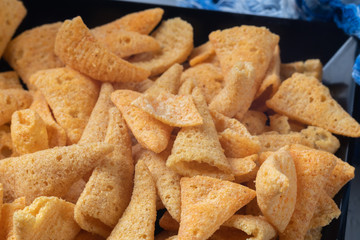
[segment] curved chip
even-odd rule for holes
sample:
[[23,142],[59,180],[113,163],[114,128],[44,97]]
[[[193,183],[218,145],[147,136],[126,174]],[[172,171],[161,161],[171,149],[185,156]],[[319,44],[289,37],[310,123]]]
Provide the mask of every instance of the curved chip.
[[[173,218],[172,217],[168,211],[166,211],[162,216],[159,221],[159,223],[160,227],[168,231],[177,232],[179,228],[179,222],[177,221]],[[180,220],[180,215],[179,218]]]
[[277,132],[272,131],[270,132],[266,132],[257,136],[260,142],[260,152],[271,151],[276,151],[283,147],[287,145],[294,144],[301,144],[305,146],[312,147],[313,143],[309,140],[302,134],[298,132],[291,132],[287,134],[280,134]]
[[313,143],[313,147],[317,149],[329,152],[334,153],[339,149],[340,145],[340,141],[333,135],[328,131],[319,127],[309,126],[305,129],[301,130],[301,134],[302,134],[309,140]]
[[14,235],[13,217],[15,212],[19,210],[21,210],[26,207],[26,204],[25,197],[21,197],[16,199],[12,202],[10,203],[4,203],[2,206],[1,210],[0,227],[0,239],[5,239],[7,240],[16,239]]
[[234,176],[235,176],[235,182],[240,183],[248,182],[249,181],[254,180],[257,174],[259,168],[258,159],[258,154],[254,154],[243,158],[228,158],[228,160],[232,168]]
[[215,55],[215,51],[210,41],[209,41],[205,43],[193,49],[193,50],[190,56],[189,57],[189,63],[192,67],[196,65],[204,62],[210,58],[211,57]]

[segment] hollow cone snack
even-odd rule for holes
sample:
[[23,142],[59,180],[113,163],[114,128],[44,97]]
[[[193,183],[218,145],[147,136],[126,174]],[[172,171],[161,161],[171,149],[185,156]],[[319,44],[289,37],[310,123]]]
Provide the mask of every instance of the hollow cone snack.
[[328,88],[320,83],[316,78],[307,76],[303,74],[294,74],[293,76],[282,83],[278,91],[271,99],[266,102],[267,106],[277,112],[285,115],[300,122],[310,125],[321,127],[333,133],[351,137],[360,137],[360,124],[347,113],[331,96]]
[[197,176],[192,178],[184,177],[181,180],[181,220],[178,235],[178,240],[187,239],[207,239],[228,219],[239,209],[250,201],[255,197],[255,191],[239,184],[205,176]]
[[217,136],[217,134],[214,123],[207,107],[204,97],[199,88],[194,88],[192,95],[196,106],[203,120],[203,125],[192,127],[182,127],[177,136],[172,149],[171,154],[167,160],[166,165],[176,171],[181,175],[186,176],[205,175],[233,181],[234,177],[231,171],[231,167],[224,154]]
[[25,195],[27,203],[31,203],[37,196],[56,196],[60,197],[64,195],[73,183],[101,162],[102,157],[114,149],[111,145],[103,143],[95,143],[86,145],[76,145],[65,147],[58,147],[7,159],[0,162],[0,181],[4,187],[4,197],[6,201],[9,201]]
[[74,212],[74,204],[65,201],[55,197],[38,197],[31,205],[14,213],[14,235],[16,239],[37,239],[42,240],[49,239],[49,235],[53,240],[68,239],[72,239],[80,232],[80,228],[75,221],[73,216]]
[[139,67],[137,67],[122,59],[111,52],[105,47],[96,41],[96,38],[92,35],[90,31],[82,21],[81,17],[77,17],[71,20],[66,20],[60,28],[55,41],[55,52],[65,64],[97,80],[107,82],[138,82],[144,80],[149,76],[150,72]]
[[108,237],[129,203],[133,186],[133,177],[134,167],[131,150],[131,141],[126,124],[117,108],[114,107],[109,110],[109,122],[106,134],[105,141],[106,142],[114,145],[114,151],[108,156],[104,160],[93,172],[89,180],[86,184],[85,188],[75,206],[75,218],[77,222],[81,227],[89,232],[95,233],[104,237]]
[[20,197],[22,198],[15,199],[13,202],[9,203],[4,203],[1,209],[0,228],[0,239],[4,239],[9,240],[16,239],[14,235],[13,217],[15,212],[19,210],[21,210],[26,207],[26,204],[25,197]]
[[109,240],[122,239],[126,240],[129,239],[144,239],[149,240],[154,239],[155,224],[156,216],[156,190],[155,183],[152,178],[151,174],[143,161],[139,161],[136,165],[135,170],[134,187],[132,196],[130,202],[123,215],[107,239]]
[[99,87],[94,81],[72,69],[68,68],[58,68],[39,71],[31,76],[31,83],[35,85],[42,93],[45,97],[49,105],[58,124],[66,130],[68,144],[73,144],[78,142],[86,125],[97,100],[99,92]]

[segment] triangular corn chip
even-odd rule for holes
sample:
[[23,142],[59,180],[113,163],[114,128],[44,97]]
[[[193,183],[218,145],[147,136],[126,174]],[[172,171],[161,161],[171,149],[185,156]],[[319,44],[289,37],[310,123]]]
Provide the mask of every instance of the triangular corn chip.
[[232,168],[234,176],[235,176],[235,182],[240,183],[246,182],[255,179],[257,172],[259,168],[257,160],[258,160],[258,154],[254,154],[243,158],[227,158]]
[[328,88],[320,83],[316,78],[307,76],[303,74],[294,74],[293,76],[282,83],[278,91],[271,99],[266,102],[267,106],[279,113],[286,115],[290,118],[306,124],[321,127],[333,133],[351,137],[360,137],[360,124],[347,113],[331,96]]
[[45,240],[50,238],[55,240],[68,239],[72,239],[79,233],[80,229],[74,219],[74,204],[65,201],[55,197],[39,197],[34,200],[32,204],[14,213],[13,221],[14,223],[14,234],[16,239],[23,240],[28,240],[32,239]]
[[12,114],[16,111],[19,110],[28,108],[31,104],[32,100],[32,96],[29,92],[22,89],[4,89],[0,90],[0,126],[6,123],[10,122]]
[[21,197],[21,198],[16,199],[11,203],[4,203],[1,209],[0,228],[0,239],[5,240],[11,240],[16,239],[14,235],[13,222],[13,216],[15,212],[22,209],[26,207],[26,204],[25,197]]
[[147,70],[151,72],[151,76],[155,76],[160,74],[164,72],[171,66],[176,63],[181,63],[185,61],[190,54],[193,48],[193,29],[191,25],[185,21],[180,18],[173,18],[165,21],[156,29],[152,35],[159,43],[162,48],[160,52],[154,53],[145,53],[137,55],[130,59],[130,60],[134,65]]
[[25,195],[27,203],[31,203],[37,196],[63,196],[72,184],[86,173],[92,169],[101,162],[102,157],[114,149],[111,145],[103,143],[95,143],[84,145],[75,145],[64,147],[58,147],[7,159],[0,162],[0,182],[2,182],[4,187],[4,199],[8,201]]
[[156,188],[150,172],[143,161],[140,161],[136,164],[135,171],[134,188],[131,200],[123,215],[111,233],[107,240],[121,239],[126,240],[139,239],[150,240],[154,238],[156,214]]
[[181,221],[178,235],[178,239],[207,239],[227,220],[239,209],[250,201],[255,197],[255,191],[239,184],[205,176],[197,176],[190,178],[184,176],[181,180]]
[[99,87],[94,81],[76,71],[69,68],[55,68],[57,69],[42,70],[32,75],[30,82],[36,86],[42,93],[45,97],[51,109],[58,124],[66,130],[68,144],[73,144],[78,142],[86,125],[97,100],[99,92]]
[[143,147],[158,153],[164,150],[167,146],[171,135],[172,127],[168,126],[154,118],[152,116],[138,108],[130,105],[132,101],[142,95],[140,93],[129,90],[117,90],[111,94],[111,99],[116,106],[121,112],[128,126],[134,135],[137,140]]
[[101,165],[95,168],[85,188],[75,206],[75,217],[76,221],[81,227],[81,228],[104,237],[108,237],[129,203],[133,186],[133,176],[134,166],[131,151],[131,141],[126,124],[117,108],[114,107],[109,110],[109,123],[106,134],[105,141],[106,142],[114,145],[114,151],[108,156],[104,160]]
[[284,231],[289,222],[295,207],[297,192],[297,180],[294,162],[288,150],[288,147],[283,147],[267,158],[263,164],[261,165],[256,177],[256,191],[258,206],[260,207],[261,211],[268,221],[280,232]]
[[18,74],[14,71],[9,71],[5,72],[1,72],[0,75],[0,89],[11,89],[15,88],[17,89],[21,89],[23,88],[20,82]]
[[199,88],[194,88],[192,95],[196,106],[203,119],[203,124],[199,126],[189,127],[183,127],[178,133],[173,146],[171,154],[167,160],[167,166],[173,169],[181,175],[186,176],[205,175],[223,179],[232,180],[233,176],[231,172],[231,167],[226,158],[221,147],[217,134],[214,123],[207,107],[204,97]]
[[96,41],[96,38],[92,35],[90,31],[82,21],[81,17],[77,17],[73,19],[65,21],[60,28],[56,37],[55,44],[55,52],[65,64],[97,80],[107,82],[138,82],[144,80],[149,76],[150,72],[139,67],[137,67],[122,59],[111,52],[105,47]]
[[211,43],[209,41],[205,43],[193,49],[193,50],[190,56],[189,57],[189,63],[192,67],[196,65],[204,62],[211,57],[215,55],[215,51]]

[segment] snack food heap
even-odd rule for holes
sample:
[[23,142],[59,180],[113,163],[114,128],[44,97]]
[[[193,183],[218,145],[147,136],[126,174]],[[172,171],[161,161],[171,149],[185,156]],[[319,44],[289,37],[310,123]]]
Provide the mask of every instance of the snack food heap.
[[[213,239],[321,239],[321,229],[342,213],[332,198],[354,175],[354,168],[334,155],[341,144],[334,134],[352,137],[360,137],[360,125],[332,98],[327,87],[322,84],[322,65],[318,59],[283,64],[280,59],[279,36],[264,27],[240,26],[210,32],[207,43],[193,48],[193,27],[181,18],[162,19],[163,9],[155,8],[129,14],[104,25],[89,29],[80,16],[30,29],[11,39],[16,29],[26,14],[23,4],[16,0],[0,0],[0,26],[6,30],[0,33],[0,54],[14,70],[0,74],[0,239],[107,239],[111,240],[120,239]],[[154,237],[157,214],[162,231]],[[21,86],[20,78],[26,86],[26,90]]]

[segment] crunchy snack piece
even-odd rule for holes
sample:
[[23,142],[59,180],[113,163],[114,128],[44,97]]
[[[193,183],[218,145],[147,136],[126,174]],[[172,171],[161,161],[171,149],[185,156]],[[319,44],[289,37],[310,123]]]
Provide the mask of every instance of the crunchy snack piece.
[[156,214],[156,188],[150,172],[143,161],[138,161],[135,168],[134,190],[130,202],[123,215],[107,239],[109,240],[120,239],[143,239],[150,240],[154,238]]
[[209,41],[205,43],[193,49],[193,50],[190,56],[189,57],[189,63],[192,67],[198,64],[202,63],[207,60],[211,57],[215,55],[215,51],[210,41]]
[[12,143],[10,128],[8,125],[4,125],[0,126],[0,160],[10,157],[14,156],[18,153],[16,153]]
[[13,202],[9,203],[4,203],[1,209],[0,228],[0,239],[4,239],[9,240],[16,239],[14,235],[13,226],[13,217],[15,212],[19,210],[21,210],[26,207],[26,204],[25,197],[21,197],[14,200]]
[[260,147],[260,143],[256,137],[250,135],[245,126],[235,119],[227,117],[215,111],[211,111],[211,115],[212,115],[221,145],[224,150],[225,155],[229,158],[242,158],[250,155],[255,154],[259,151]]
[[282,115],[278,114],[273,115],[269,116],[270,122],[270,129],[273,131],[275,131],[281,134],[288,134],[291,132],[291,128],[288,120],[289,120],[287,116]]
[[212,110],[217,111],[229,117],[233,117],[236,113],[240,119],[248,110],[255,96],[258,87],[255,81],[255,70],[253,65],[249,62],[244,62],[240,61],[235,63],[224,79],[225,85],[223,89],[216,95],[209,105],[209,108]]
[[3,203],[3,186],[0,182],[0,222],[1,220],[1,211]]
[[181,77],[181,81],[183,83],[189,79],[193,79],[199,88],[201,88],[205,97],[207,103],[209,104],[217,94],[221,91],[223,83],[223,76],[220,67],[214,65],[209,63],[202,63],[204,64],[199,64],[194,67],[189,68],[185,70]]
[[17,153],[21,155],[31,153],[49,148],[47,131],[45,122],[41,118],[34,110],[28,109],[23,109],[25,110],[20,110],[13,113],[11,123],[11,136],[14,148]]
[[65,201],[55,197],[39,197],[34,200],[32,204],[14,213],[13,221],[14,223],[14,236],[18,239],[35,239],[44,240],[49,238],[50,235],[53,240],[72,239],[77,235],[81,228],[76,223],[73,216],[74,212],[74,204]]
[[258,158],[258,154],[254,154],[243,158],[228,158],[228,160],[232,168],[234,176],[235,176],[235,182],[240,183],[246,182],[252,180],[254,180],[258,171],[259,167],[257,162]]
[[236,114],[234,117],[246,126],[247,130],[249,131],[251,135],[258,135],[264,132],[267,120],[267,117],[263,112],[251,110],[248,110],[244,115],[240,114]]
[[246,239],[261,240],[268,240],[272,239],[277,235],[275,230],[270,223],[267,222],[263,217],[247,215],[234,215],[223,224],[223,226],[228,227],[239,229],[243,231],[248,235],[253,236],[253,237]]
[[263,164],[261,165],[256,177],[256,191],[258,206],[260,207],[261,211],[266,218],[279,232],[283,232],[288,224],[294,211],[297,197],[297,180],[296,171],[293,159],[288,150],[288,147],[283,147],[267,158]]
[[90,233],[83,230],[81,230],[76,236],[74,239],[75,240],[104,240],[104,238],[95,234]]
[[297,132],[293,132],[286,134],[280,134],[277,132],[266,132],[266,133],[258,135],[257,136],[260,143],[260,152],[271,151],[276,151],[283,147],[287,145],[294,144],[301,144],[305,146],[312,147],[313,145],[311,141],[306,138],[302,134]]
[[165,21],[156,29],[152,35],[159,43],[162,48],[160,52],[154,53],[146,53],[137,55],[130,59],[130,60],[134,65],[147,70],[151,72],[151,76],[155,76],[160,74],[164,72],[171,66],[176,63],[181,63],[185,61],[190,54],[193,48],[193,29],[191,25],[185,21],[179,18],[174,18]]
[[310,76],[312,76],[316,78],[320,81],[322,81],[322,75],[323,71],[322,66],[323,68],[321,61],[318,59],[309,59],[304,62],[304,74]]
[[306,124],[321,127],[333,133],[351,137],[360,137],[360,124],[349,115],[331,96],[328,88],[321,84],[316,78],[307,76],[303,74],[294,74],[292,77],[283,82],[274,96],[266,102],[267,106],[279,113],[283,114],[291,118]]
[[175,127],[184,127],[197,126],[202,124],[203,120],[195,105],[191,95],[174,95],[165,91],[156,96],[145,93],[145,94],[139,97],[130,104],[141,109],[149,114],[153,117],[162,122],[168,125]]
[[96,143],[84,145],[74,145],[66,147],[58,147],[16,157],[9,158],[0,162],[0,182],[2,182],[4,187],[4,197],[6,201],[9,201],[25,195],[27,203],[31,203],[37,196],[56,196],[60,197],[64,195],[72,184],[79,179],[86,173],[95,167],[100,162],[102,157],[114,149],[111,145],[103,143]]
[[235,228],[222,226],[221,225],[220,229],[215,232],[209,239],[210,240],[245,240],[252,236],[250,236],[243,231],[240,230]]
[[62,197],[65,201],[70,202],[74,204],[76,204],[76,203],[78,200],[85,187],[86,183],[83,179],[79,179],[79,180],[72,184],[70,188],[68,190],[66,194]]
[[39,70],[62,67],[64,66],[63,62],[55,55],[54,51],[55,37],[62,23],[57,21],[56,23],[46,24],[23,32],[11,41],[4,54],[5,59],[13,69],[15,69],[29,89],[36,90],[35,86],[29,82],[31,75]]
[[322,231],[322,227],[318,227],[320,228],[309,229],[305,236],[304,240],[321,240],[322,236],[321,231]]
[[136,32],[143,34],[149,34],[156,26],[160,21],[164,12],[164,10],[160,8],[154,8],[141,11],[128,14],[116,20],[101,26],[94,28],[93,31],[104,34],[114,31],[121,30]]
[[242,185],[206,176],[196,176],[191,178],[183,177],[180,182],[181,184],[181,219],[178,236],[179,239],[207,239],[228,219],[239,209],[250,201],[255,197],[255,192],[252,190]]
[[108,30],[105,35],[100,31],[92,30],[91,32],[99,43],[104,45],[108,49],[115,54],[121,58],[124,58],[132,55],[141,53],[146,52],[155,52],[161,50],[159,43],[152,37],[135,32],[123,30],[118,30],[114,31]]
[[309,59],[304,62],[300,61],[289,63],[281,64],[281,69],[280,71],[281,79],[284,80],[290,77],[295,73],[302,73],[308,76],[312,76],[316,78],[320,81],[322,80],[322,64],[319,59]]
[[334,153],[339,149],[340,145],[340,143],[338,139],[328,131],[319,127],[309,126],[305,129],[301,130],[301,134],[303,134],[306,138],[312,142],[313,142],[313,148]]
[[32,101],[32,96],[29,92],[22,89],[0,89],[0,126],[6,123],[10,122],[12,114],[16,111],[19,110],[24,109],[29,107]]
[[195,80],[191,78],[190,78],[186,80],[185,80],[181,85],[179,89],[178,95],[191,95],[191,94],[193,90],[196,86]]
[[85,188],[75,206],[75,219],[81,228],[104,237],[108,237],[126,208],[130,201],[133,184],[133,177],[134,167],[131,150],[131,141],[126,124],[117,108],[114,107],[109,110],[109,122],[106,134],[105,141],[106,142],[114,145],[114,151],[108,156],[104,160],[93,172]]
[[144,92],[151,87],[154,83],[155,82],[149,79],[145,79],[144,81],[138,82],[133,82],[123,83],[119,82],[115,83],[112,84],[115,90],[125,89],[130,90],[131,90],[143,93]]
[[33,95],[33,101],[30,107],[30,109],[31,109],[37,112],[43,121],[45,122],[47,131],[49,148],[51,148],[57,146],[64,146],[66,145],[67,137],[65,130],[56,122],[51,111],[47,102],[47,101],[44,96],[40,91],[37,91],[31,95]]
[[107,82],[138,82],[144,80],[149,76],[150,72],[139,67],[133,65],[117,56],[105,47],[96,41],[96,38],[92,35],[90,31],[82,21],[81,17],[75,17],[74,19],[65,21],[60,28],[56,37],[55,44],[55,52],[64,63],[69,66],[97,80]]
[[309,228],[311,220],[315,211],[318,200],[320,196],[321,190],[325,185],[327,179],[330,175],[336,163],[336,157],[330,153],[312,149],[299,145],[292,145],[290,148],[290,153],[294,161],[297,175],[297,198],[294,211],[289,223],[284,232],[280,233],[280,239],[300,239],[304,238]]
[[0,25],[2,30],[0,36],[0,59],[6,47],[13,35],[25,16],[27,12],[27,11],[22,2],[21,1],[13,0],[2,0],[0,3]]
[[109,120],[109,109],[114,106],[111,100],[111,94],[114,90],[113,86],[109,83],[103,83],[101,86],[98,99],[92,111],[86,126],[78,143],[81,144],[95,142],[100,142],[104,141]]
[[137,140],[143,147],[151,150],[158,153],[164,150],[167,146],[171,135],[172,127],[168,126],[154,118],[150,115],[138,108],[129,104],[141,95],[140,93],[129,90],[118,90],[112,93],[111,98],[113,102],[121,112],[128,126],[131,130]]
[[[159,221],[159,223],[160,227],[168,231],[177,232],[179,228],[179,222],[172,217],[168,211],[166,211],[162,216]],[[180,220],[180,215],[179,218]]]
[[45,97],[49,105],[58,124],[66,131],[68,144],[73,144],[78,142],[88,121],[88,120],[97,100],[99,92],[99,87],[94,81],[78,72],[69,68],[58,68],[54,69],[51,69],[39,71],[32,75],[30,82],[36,86],[42,93]]
[[8,71],[6,72],[1,72],[0,75],[0,89],[13,89],[11,88],[21,89],[23,88],[20,82],[18,74],[14,71]]
[[167,160],[166,165],[176,171],[181,175],[186,176],[205,175],[219,178],[232,180],[234,178],[231,171],[231,167],[226,158],[221,147],[217,134],[214,123],[207,107],[204,97],[199,88],[194,88],[192,95],[196,106],[203,119],[203,124],[199,126],[189,127],[183,127],[178,133],[173,146],[171,154]]

